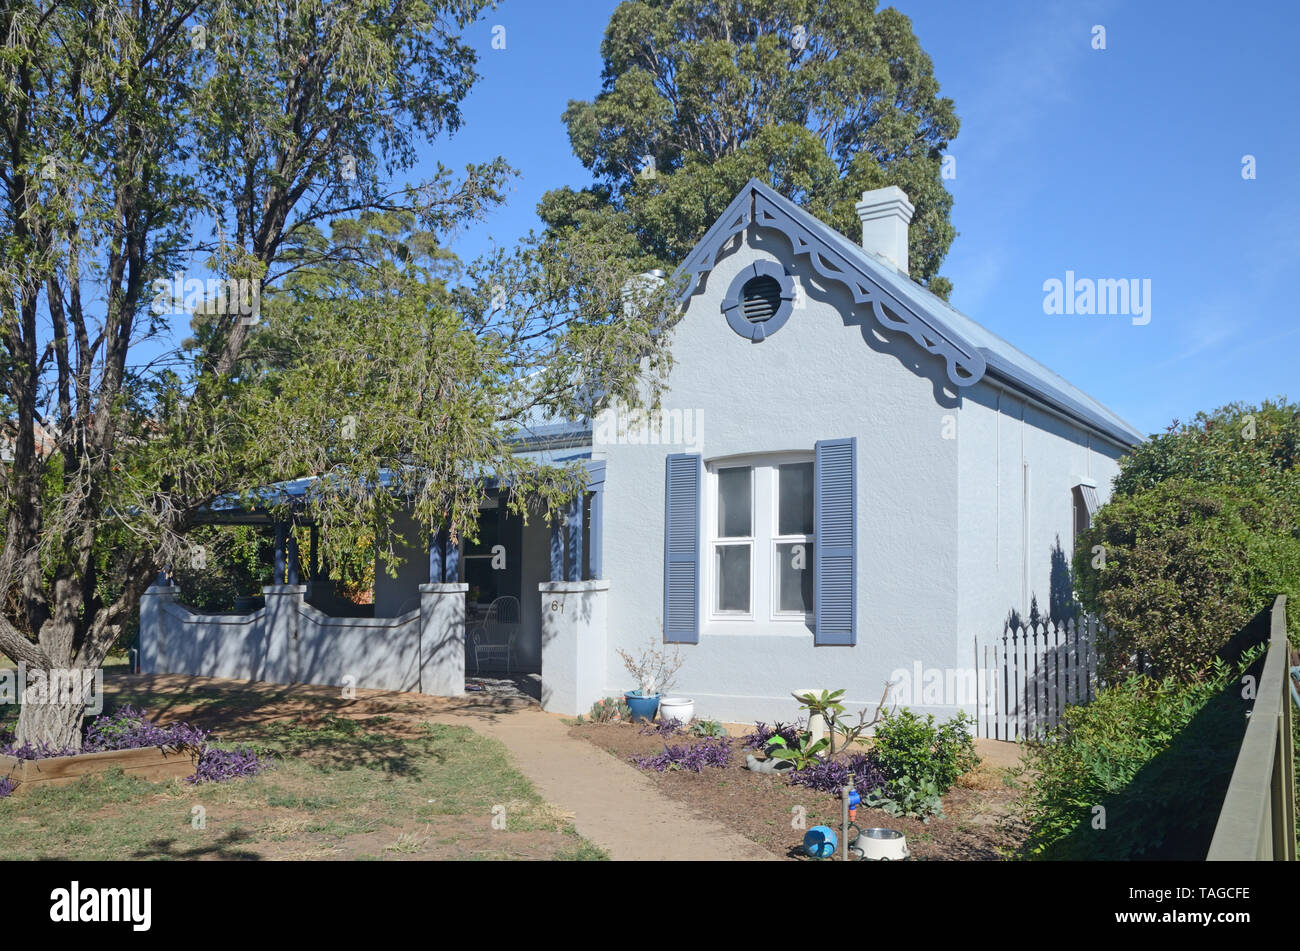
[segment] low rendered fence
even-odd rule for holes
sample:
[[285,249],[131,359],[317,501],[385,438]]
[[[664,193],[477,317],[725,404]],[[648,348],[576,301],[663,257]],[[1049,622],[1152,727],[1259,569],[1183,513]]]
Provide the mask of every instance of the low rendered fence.
[[465,626],[465,584],[422,584],[418,605],[398,618],[332,618],[305,602],[306,585],[282,585],[263,588],[266,605],[248,614],[202,615],[177,602],[175,586],[152,586],[141,600],[139,666],[142,673],[169,673],[281,683],[303,683],[419,692],[454,697],[464,693]]
[[1288,672],[1289,648],[1286,631],[1286,596],[1277,596],[1271,612],[1267,653],[1257,689],[1256,698],[1206,859],[1213,861],[1251,860],[1262,861],[1294,861],[1296,857],[1296,797],[1294,743],[1289,696]]

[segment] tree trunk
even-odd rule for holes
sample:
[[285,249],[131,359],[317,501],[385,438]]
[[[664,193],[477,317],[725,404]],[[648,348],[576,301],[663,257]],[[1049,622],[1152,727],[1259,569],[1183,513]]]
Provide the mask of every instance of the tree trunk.
[[79,751],[82,743],[81,726],[86,706],[85,697],[58,697],[48,701],[21,703],[15,741],[20,745],[30,742],[35,745],[44,745],[51,749],[64,750],[73,748]]

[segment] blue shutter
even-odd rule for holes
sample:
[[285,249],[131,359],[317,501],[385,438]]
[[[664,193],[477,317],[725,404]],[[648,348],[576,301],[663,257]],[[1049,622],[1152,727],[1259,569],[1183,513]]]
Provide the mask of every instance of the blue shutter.
[[665,550],[664,581],[664,637],[667,642],[699,643],[700,560],[701,529],[702,457],[697,454],[672,454],[666,457]]
[[820,441],[816,443],[814,512],[815,528],[814,570],[815,644],[853,646],[856,642],[856,438]]

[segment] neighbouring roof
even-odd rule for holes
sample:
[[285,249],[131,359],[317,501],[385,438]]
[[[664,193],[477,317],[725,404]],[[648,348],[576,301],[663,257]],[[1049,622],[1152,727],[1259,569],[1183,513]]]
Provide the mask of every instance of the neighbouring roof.
[[857,303],[869,306],[877,321],[888,330],[905,333],[926,351],[944,360],[948,378],[958,387],[970,386],[987,376],[1039,400],[1127,449],[1145,440],[1138,430],[1077,387],[927,290],[884,259],[868,251],[756,179],[751,179],[678,268],[674,278],[686,277],[683,302],[695,291],[701,276],[711,271],[726,243],[751,225],[778,230],[790,240],[795,256],[806,255],[817,274],[846,286]]
[[[199,512],[199,522],[231,524],[269,524],[271,509],[284,505],[299,507],[309,502],[322,490],[319,484],[323,476],[309,476],[260,487],[254,491],[250,500],[234,492],[218,498]],[[542,434],[535,430],[516,440],[515,456],[542,465],[563,466],[578,463],[586,465],[590,476],[598,481],[603,480],[598,463],[593,462],[590,447],[592,430],[581,423],[565,423],[543,428],[550,430]],[[380,487],[390,487],[394,481],[393,472],[386,470],[379,473]],[[503,483],[497,476],[489,475],[482,480],[487,489],[499,488]]]

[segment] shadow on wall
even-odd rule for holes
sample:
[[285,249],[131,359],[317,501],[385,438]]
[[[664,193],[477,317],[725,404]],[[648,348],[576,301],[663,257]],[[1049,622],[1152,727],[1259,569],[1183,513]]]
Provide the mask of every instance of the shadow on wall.
[[1074,597],[1070,559],[1063,549],[1058,534],[1050,551],[1049,599],[1047,615],[1043,615],[1037,600],[1036,593],[1032,593],[1028,617],[1023,616],[1016,607],[1010,609],[1004,623],[1004,627],[1016,630],[1029,626],[1036,626],[1042,623],[1060,624],[1070,620],[1077,620],[1081,613],[1081,606]]
[[[930,382],[936,404],[947,409],[957,408],[961,401],[946,373],[943,359],[926,352],[904,333],[887,331],[878,323],[870,303],[857,304],[847,290],[837,283],[829,282],[816,272],[806,259],[795,255],[790,240],[778,231],[759,228],[753,230],[753,247],[766,250],[783,261],[790,272],[798,277],[808,297],[836,309],[847,326],[858,326],[864,340],[875,352],[895,358],[907,371]],[[720,260],[741,247],[737,241],[728,245],[719,256]],[[885,308],[894,319],[898,316]]]

